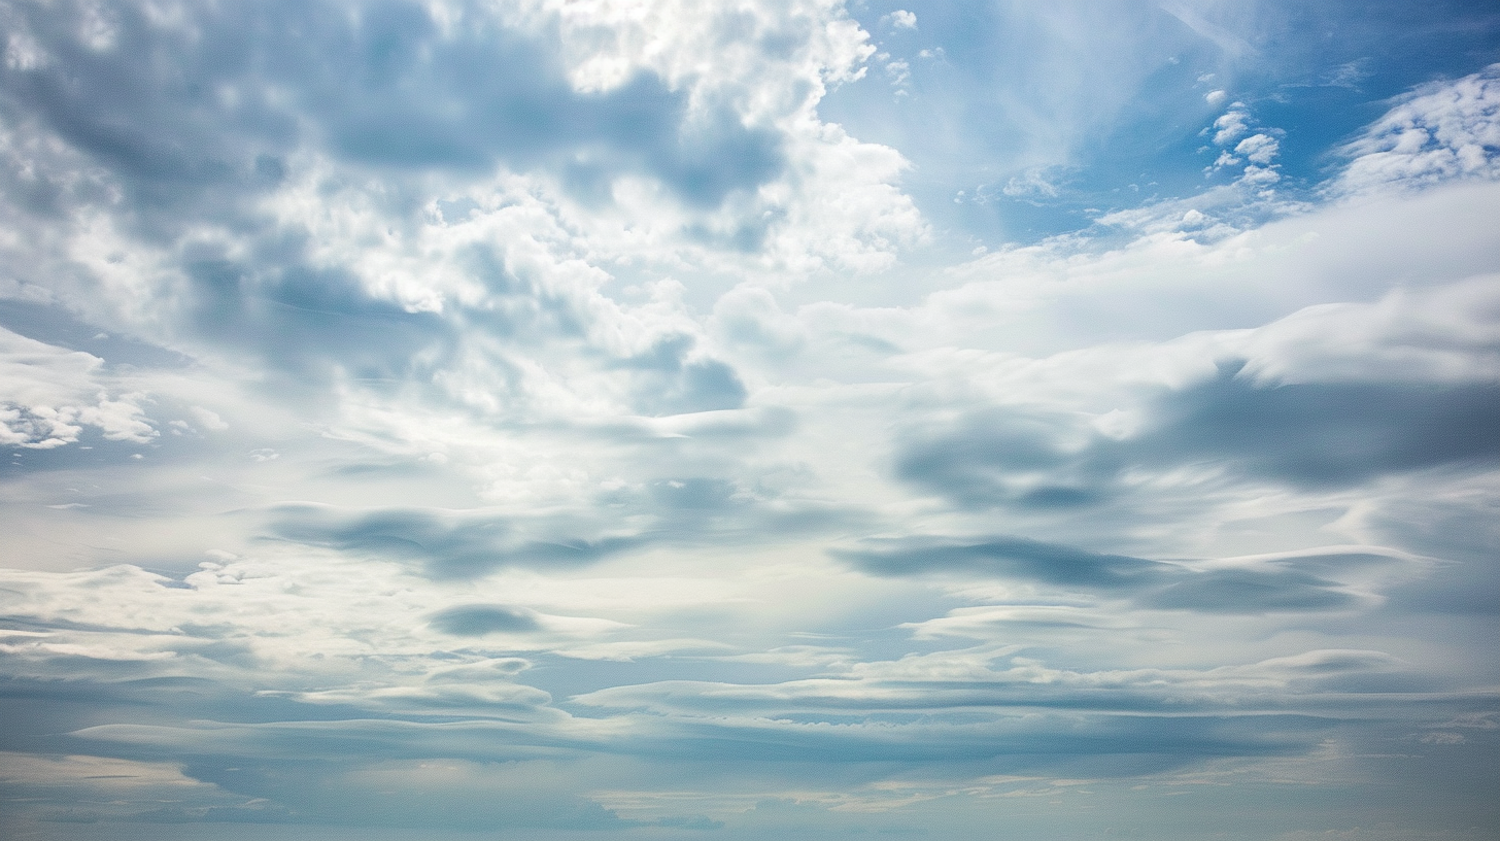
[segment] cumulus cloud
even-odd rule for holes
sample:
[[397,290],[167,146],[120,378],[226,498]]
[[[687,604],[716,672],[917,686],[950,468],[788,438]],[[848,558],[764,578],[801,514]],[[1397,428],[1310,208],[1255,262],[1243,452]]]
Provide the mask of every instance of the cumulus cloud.
[[119,387],[101,370],[103,361],[86,353],[72,351],[38,342],[0,327],[0,445],[36,449],[48,449],[75,443],[86,429],[92,428],[108,440],[146,444],[160,433],[147,419],[142,403],[149,398],[140,393],[119,393]]
[[1237,104],[1231,109],[1216,119],[1212,125],[1215,130],[1212,139],[1215,144],[1221,146],[1228,146],[1244,135],[1249,131],[1249,114],[1243,105]]
[[1495,178],[1500,171],[1496,156],[1500,148],[1500,65],[1492,65],[1484,70],[1453,81],[1428,83],[1400,99],[1393,108],[1340,150],[1351,160],[1332,188],[1338,194],[1362,194],[1381,189],[1413,189],[1452,179]]
[[[1285,133],[1278,129],[1258,130],[1248,106],[1241,102],[1233,102],[1229,109],[1200,134],[1211,135],[1212,144],[1221,148],[1216,158],[1203,172],[1210,176],[1224,169],[1245,165],[1229,189],[1220,188],[1201,196],[1164,202],[1166,209],[1175,210],[1180,207],[1205,208],[1214,204],[1236,203],[1240,205],[1239,215],[1254,218],[1259,222],[1300,209],[1303,205],[1277,196],[1273,186],[1282,180],[1276,160],[1281,150],[1278,138]],[[1212,105],[1222,103],[1223,91],[1215,91],[1220,95]],[[1114,214],[1115,219],[1122,218],[1122,214]],[[1136,215],[1143,213],[1147,209],[1143,208]]]
[[1256,134],[1239,141],[1234,148],[1235,154],[1242,156],[1251,163],[1263,165],[1270,164],[1278,154],[1279,144],[1275,139],[1265,134]]
[[917,18],[915,14],[909,11],[903,10],[896,10],[883,18],[883,20],[889,20],[891,27],[898,29],[917,29]]
[[[464,241],[505,228],[541,240],[527,253],[496,256],[492,265],[527,274],[512,285],[542,295],[539,311],[590,326],[601,313],[590,291],[609,275],[580,270],[573,240],[588,231],[590,250],[612,259],[657,261],[708,246],[696,262],[738,261],[746,251],[800,271],[827,259],[852,268],[884,265],[893,249],[921,234],[921,222],[894,184],[902,163],[890,150],[844,138],[812,114],[820,91],[851,74],[866,54],[862,32],[835,16],[825,28],[810,21],[831,12],[813,7],[793,25],[748,11],[767,37],[790,37],[800,45],[778,62],[757,51],[739,51],[733,63],[714,44],[739,18],[696,15],[664,3],[653,39],[676,38],[672,50],[649,48],[631,37],[646,21],[537,4],[490,15],[474,8],[435,10],[397,4],[348,19],[317,6],[286,10],[305,37],[281,38],[288,26],[265,24],[269,10],[184,8],[181,26],[159,25],[134,7],[120,13],[118,48],[97,51],[77,43],[67,23],[76,10],[66,5],[19,14],[16,23],[53,53],[78,52],[66,95],[48,93],[61,84],[56,63],[10,73],[9,106],[33,116],[9,130],[10,170],[64,212],[90,207],[88,227],[58,226],[13,264],[39,266],[58,260],[91,267],[64,301],[94,316],[128,316],[139,295],[183,294],[188,324],[229,337],[265,334],[264,320],[317,312],[364,313],[370,329],[409,334],[400,354],[410,357],[439,326],[380,309],[386,303],[415,314],[465,304],[484,293],[484,252]],[[204,96],[159,78],[145,56],[183,53]],[[840,215],[801,204],[806,197],[863,192],[866,199]],[[294,357],[331,340],[307,330],[268,350]],[[430,216],[383,229],[377,216],[432,201]],[[243,51],[222,47],[249,32],[264,33],[254,48],[266,56],[266,76]],[[446,189],[468,179],[482,181],[497,168],[524,174],[475,191]],[[143,211],[129,224],[99,197],[112,192]],[[444,251],[468,266],[456,272],[421,269]],[[713,76],[700,73],[690,53],[714,53]],[[28,229],[40,225],[35,204],[12,221]],[[58,187],[71,172],[88,172],[89,186]],[[174,230],[171,214],[193,215],[199,224]],[[160,126],[173,126],[170,149],[154,138]],[[121,79],[133,80],[124,99],[108,92]],[[167,250],[142,249],[135,235],[149,236]],[[518,200],[526,212],[486,213]],[[790,185],[827,182],[827,187],[791,190]],[[113,252],[89,255],[113,237]],[[371,358],[372,372],[392,364]],[[297,96],[274,97],[278,85]]]

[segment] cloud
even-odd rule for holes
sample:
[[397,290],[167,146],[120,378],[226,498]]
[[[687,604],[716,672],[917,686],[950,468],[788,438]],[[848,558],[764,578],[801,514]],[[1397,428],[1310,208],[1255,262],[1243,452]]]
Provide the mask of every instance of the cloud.
[[963,505],[1074,508],[1094,506],[1129,490],[1122,477],[1145,471],[1162,475],[1185,467],[1211,471],[1231,483],[1268,480],[1306,488],[1349,487],[1383,476],[1430,468],[1485,469],[1500,457],[1492,432],[1500,426],[1500,389],[1490,385],[1379,385],[1319,383],[1257,386],[1233,375],[1232,370],[1217,379],[1167,392],[1142,406],[1138,432],[1117,438],[1080,429],[1076,423],[1021,410],[976,410],[944,429],[915,430],[901,439],[895,474]]
[[1483,465],[1500,456],[1490,434],[1500,423],[1500,389],[1486,385],[1442,387],[1313,384],[1255,388],[1226,377],[1213,383],[1168,396],[1159,404],[1157,425],[1135,442],[1119,448],[1148,460],[1162,459],[1169,463],[1216,457],[1236,462],[1250,473],[1308,485],[1349,484],[1387,473],[1445,465]]
[[[725,111],[687,115],[684,97],[645,72],[609,90],[578,92],[549,46],[481,14],[468,13],[463,26],[444,26],[421,6],[392,2],[347,17],[317,4],[260,9],[190,9],[194,29],[153,26],[148,14],[132,6],[117,10],[114,42],[108,50],[92,49],[70,37],[71,5],[33,10],[22,19],[32,37],[55,61],[16,77],[11,94],[77,147],[130,177],[135,188],[168,200],[197,185],[253,186],[257,178],[275,183],[284,172],[283,156],[305,131],[350,160],[392,167],[483,170],[498,160],[521,164],[550,159],[559,163],[571,153],[589,148],[610,168],[645,168],[694,203],[718,203],[730,189],[752,187],[775,174],[781,164],[774,134],[747,129]],[[142,57],[169,52],[190,68],[201,95],[167,79]],[[267,95],[272,85],[297,92],[289,103]],[[160,142],[151,127],[173,126],[171,144]],[[71,85],[58,76],[64,63],[72,68]],[[239,38],[256,32],[253,51]],[[301,37],[289,37],[288,22],[294,22]]]
[[713,359],[685,362],[683,357],[693,343],[692,336],[666,336],[647,351],[621,362],[621,367],[637,369],[649,375],[639,387],[635,401],[644,414],[658,416],[741,408],[747,393],[732,367]]
[[1000,537],[978,541],[915,539],[869,542],[862,548],[835,551],[835,556],[879,575],[965,574],[1031,581],[1058,591],[1130,598],[1145,607],[1192,610],[1209,613],[1245,613],[1347,609],[1360,603],[1339,583],[1302,568],[1365,562],[1390,563],[1389,555],[1346,551],[1244,562],[1200,565],[1189,562],[1160,562],[1120,555],[1101,554],[1067,546],[1013,537]]
[[1384,189],[1414,189],[1453,179],[1497,178],[1496,152],[1500,149],[1500,65],[1492,65],[1486,69],[1453,81],[1429,83],[1398,99],[1394,107],[1339,151],[1350,161],[1331,189],[1336,195],[1357,195]]
[[[1347,61],[1307,33],[1350,32],[1348,13],[1115,5],[925,5],[917,14],[829,1],[0,4],[0,784],[7,832],[129,834],[124,824],[235,824],[246,837],[312,833],[680,836],[692,828],[739,839],[923,830],[981,836],[998,821],[1035,837],[1200,835],[1184,815],[1265,814],[1291,787],[1318,780],[1316,808],[1274,810],[1287,829],[1333,825],[1403,785],[1466,827],[1492,750],[1495,468],[1500,424],[1494,214],[1499,191],[1486,175],[1456,168],[1484,139],[1489,70],[1450,72],[1477,17],[1455,15],[1445,48],[1378,63],[1351,89]],[[1352,134],[1366,97],[1408,82],[1456,77],[1390,102],[1385,119]],[[1340,187],[1402,163],[1421,190]],[[1340,170],[1310,171],[1327,137],[1352,137]],[[1361,11],[1359,25],[1386,26],[1398,3]]]
[[[1163,343],[1123,344],[1034,358],[1005,354],[953,356],[935,350],[906,356],[910,367],[926,376],[951,376],[962,397],[936,404],[897,432],[893,474],[965,506],[1007,505],[1016,510],[1095,510],[1125,501],[1146,477],[1193,483],[1189,474],[1224,489],[1270,481],[1308,490],[1355,486],[1379,478],[1446,466],[1461,471],[1483,470],[1497,455],[1487,442],[1497,421],[1493,377],[1496,340],[1490,315],[1495,283],[1483,276],[1422,291],[1394,291],[1373,304],[1316,305],[1253,330],[1196,333]],[[964,298],[966,307],[986,299]]]
[[1299,611],[1336,610],[1353,606],[1357,600],[1339,590],[1334,582],[1295,570],[1278,570],[1271,572],[1256,570],[1232,570],[1179,581],[1168,585],[1148,599],[1147,603],[1155,607],[1226,613],[1269,611]]
[[118,820],[196,821],[233,820],[276,822],[291,817],[285,809],[237,795],[184,774],[181,767],[172,763],[128,760],[88,755],[43,756],[23,753],[0,753],[0,788],[10,797],[23,797],[41,811],[44,822],[79,823]]
[[[922,237],[922,220],[894,183],[905,165],[892,150],[855,141],[816,119],[812,110],[825,87],[849,76],[868,53],[859,29],[821,6],[801,16],[695,14],[666,6],[651,38],[677,39],[672,50],[642,50],[630,36],[642,21],[542,7],[484,11],[392,3],[349,16],[317,4],[276,10],[185,7],[173,25],[132,6],[119,10],[109,49],[91,47],[70,27],[76,4],[26,10],[14,22],[43,53],[68,56],[72,82],[63,86],[61,62],[41,61],[10,69],[4,92],[12,110],[29,116],[11,127],[5,147],[17,194],[47,199],[8,205],[14,225],[47,234],[8,246],[25,284],[51,288],[60,304],[117,333],[154,335],[196,355],[222,344],[249,346],[298,378],[327,373],[327,357],[347,357],[346,371],[362,378],[390,378],[397,358],[447,361],[476,352],[453,344],[452,325],[429,317],[446,307],[479,310],[465,324],[509,339],[561,327],[601,340],[645,327],[595,291],[610,275],[579,263],[580,248],[609,261],[676,264],[682,254],[709,270],[758,270],[757,257],[801,273],[827,261],[859,269],[887,265],[894,249]],[[685,396],[651,412],[699,405],[696,382],[732,395],[723,364],[689,360]],[[741,49],[731,61],[721,44],[750,36],[750,28],[793,45],[782,55]],[[149,57],[167,53],[196,80],[189,86],[167,78]],[[669,329],[608,351],[621,358],[675,330]],[[831,214],[824,194],[862,197]],[[141,301],[173,300],[142,319]],[[700,52],[716,61],[673,63]],[[384,225],[386,212],[405,217],[401,226]],[[66,281],[42,283],[49,266]],[[506,300],[479,303],[491,291]]]
[[1500,290],[1493,276],[1480,276],[1421,291],[1397,288],[1374,303],[1323,305],[1307,308],[1256,331],[1245,346],[1249,359],[1242,373],[1259,383],[1335,382],[1396,383],[1481,383],[1494,381],[1492,362],[1500,349],[1493,303]]
[[[100,359],[108,366],[130,365],[139,368],[180,368],[189,363],[190,358],[161,346],[130,336],[115,335],[101,331],[98,327],[79,320],[75,315],[60,307],[41,288],[23,288],[12,290],[23,297],[0,299],[0,323],[12,332],[54,346],[87,353]],[[26,296],[36,296],[39,300],[28,300]]]
[[641,543],[636,536],[601,535],[582,540],[576,537],[529,535],[508,518],[487,516],[480,512],[447,512],[428,510],[385,510],[366,513],[343,512],[323,506],[301,506],[282,509],[271,524],[275,534],[283,539],[388,557],[416,560],[437,577],[459,577],[480,575],[505,565],[573,565],[587,563]]
[[1249,113],[1243,106],[1233,107],[1214,121],[1213,126],[1216,130],[1212,139],[1215,144],[1221,146],[1227,146],[1248,132]]
[[49,449],[75,443],[87,427],[97,430],[106,440],[142,444],[150,441],[160,433],[145,419],[144,394],[123,392],[102,369],[102,360],[91,355],[48,345],[0,328],[0,445],[33,449]]
[[489,605],[468,605],[445,609],[434,615],[429,621],[432,626],[446,633],[458,636],[482,636],[489,633],[502,632],[524,632],[538,629],[538,624],[530,613],[503,606]]
[[[310,557],[306,550],[296,554],[206,563],[179,581],[126,565],[76,574],[7,574],[6,628],[0,635],[0,651],[9,681],[4,697],[20,721],[41,720],[35,702],[83,692],[101,707],[118,710],[167,708],[183,685],[194,686],[196,717],[234,721],[243,718],[289,722],[383,715],[542,722],[552,716],[550,695],[517,678],[533,664],[515,652],[567,649],[566,639],[591,644],[626,627],[619,622],[548,613],[523,605],[476,602],[442,586],[410,588],[418,580],[396,567],[367,560],[350,561],[325,554],[319,569],[295,570]],[[365,674],[359,681],[329,683],[320,674],[335,661]],[[378,650],[381,665],[357,663]],[[142,720],[122,711],[126,722]]]
[[[510,763],[485,763],[452,759],[438,761],[395,759],[365,763],[331,772],[324,763],[261,762],[246,756],[233,765],[202,757],[185,768],[195,777],[212,781],[197,786],[239,793],[211,799],[182,788],[166,804],[141,802],[79,805],[73,812],[82,821],[115,818],[152,823],[293,823],[305,825],[435,829],[439,831],[491,829],[495,826],[599,830],[623,828],[627,825],[564,782],[570,768],[566,763],[539,760]],[[513,795],[505,798],[484,797],[499,786]],[[230,728],[219,728],[219,735],[231,740],[238,734]],[[475,809],[468,803],[486,799],[489,804]],[[309,729],[308,738],[318,739],[318,731]],[[126,766],[150,766],[145,763],[117,763]]]
[[[1214,162],[1203,171],[1210,176],[1222,169],[1246,164],[1241,174],[1232,184],[1233,189],[1213,191],[1203,196],[1164,202],[1167,208],[1205,204],[1204,199],[1216,192],[1231,196],[1254,210],[1263,220],[1305,209],[1300,203],[1277,197],[1272,186],[1282,180],[1275,160],[1281,152],[1278,137],[1285,133],[1278,128],[1252,132],[1254,121],[1247,105],[1241,102],[1233,102],[1229,109],[1199,134],[1207,135],[1213,129],[1212,143],[1222,148]],[[1221,96],[1212,97],[1217,105],[1227,98],[1222,91],[1215,91]]]
[[[1403,665],[1378,652],[1359,650],[1322,650],[1208,671],[1151,669],[1090,672],[1057,671],[1025,657],[1007,657],[1003,651],[971,649],[962,660],[909,656],[898,662],[862,664],[848,675],[752,686],[676,681],[606,689],[575,699],[576,703],[601,710],[638,711],[665,723],[676,740],[674,753],[690,761],[713,749],[755,758],[796,758],[817,749],[846,762],[899,757],[909,762],[980,763],[994,771],[1025,774],[1070,767],[1102,777],[1114,776],[1105,762],[1091,765],[1086,757],[1152,754],[1159,770],[1183,768],[1189,755],[1276,756],[1326,731],[1313,720],[1290,713],[1294,710],[1312,711],[1360,683],[1368,693],[1378,684],[1392,690],[1403,683]],[[1071,720],[1067,732],[1050,734],[1062,746],[1043,752],[1035,744],[1052,721]],[[1215,716],[1216,710],[1258,708],[1259,732],[1237,716]],[[854,724],[880,721],[881,727]]]
[[1279,150],[1278,141],[1268,135],[1259,133],[1245,138],[1239,141],[1234,148],[1235,153],[1244,157],[1252,163],[1264,165],[1270,164],[1276,156]]
[[1238,34],[1213,20],[1213,15],[1206,15],[1189,5],[1180,3],[1160,4],[1160,7],[1198,35],[1214,44],[1227,55],[1237,58],[1247,55],[1253,55],[1256,51],[1254,47]]
[[1013,197],[1021,197],[1034,196],[1041,199],[1054,198],[1058,197],[1058,187],[1046,177],[1047,173],[1041,170],[1031,170],[1020,176],[1012,178],[1001,191],[1005,195]]
[[1129,557],[1099,554],[1068,547],[1015,538],[999,538],[975,544],[894,547],[888,550],[844,551],[840,556],[872,571],[896,575],[945,570],[979,572],[994,575],[1017,575],[1060,585],[1072,585],[1095,589],[1126,588],[1135,578],[1152,578],[1152,562]]
[[917,27],[917,18],[914,13],[904,10],[896,10],[883,17],[882,20],[888,20],[891,26],[896,29],[910,29],[915,30]]

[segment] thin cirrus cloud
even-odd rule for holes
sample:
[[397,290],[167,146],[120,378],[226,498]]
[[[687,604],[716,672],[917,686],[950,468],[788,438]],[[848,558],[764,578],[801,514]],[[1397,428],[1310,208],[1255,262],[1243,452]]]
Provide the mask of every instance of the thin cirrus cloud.
[[1471,7],[1116,2],[1082,11],[1003,3],[762,2],[92,3],[0,4],[0,674],[0,830],[22,838],[214,837],[811,838],[877,833],[968,839],[1005,825],[1024,837],[1485,838],[1494,835],[1496,442],[1500,440],[1496,22]]

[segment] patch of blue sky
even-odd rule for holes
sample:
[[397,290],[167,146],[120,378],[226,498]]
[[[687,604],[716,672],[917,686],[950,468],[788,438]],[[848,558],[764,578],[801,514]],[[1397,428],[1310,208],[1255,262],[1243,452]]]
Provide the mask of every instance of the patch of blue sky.
[[1273,187],[1284,201],[1315,200],[1323,183],[1344,164],[1333,150],[1388,108],[1391,99],[1424,82],[1462,77],[1500,60],[1500,13],[1463,1],[1417,7],[1400,2],[1307,4],[1270,2],[1242,5],[1111,3],[1061,7],[1019,3],[930,3],[912,13],[912,26],[895,23],[903,3],[870,0],[849,5],[878,50],[865,77],[834,90],[820,103],[820,113],[858,136],[896,146],[913,164],[903,182],[929,216],[958,239],[990,247],[1027,242],[1084,229],[1110,211],[1192,196],[1236,180],[1247,162],[1215,166],[1227,148],[1213,143],[1214,121],[1232,109],[1244,112],[1244,130],[1235,140],[1264,132],[1277,143],[1266,164],[1278,175]]

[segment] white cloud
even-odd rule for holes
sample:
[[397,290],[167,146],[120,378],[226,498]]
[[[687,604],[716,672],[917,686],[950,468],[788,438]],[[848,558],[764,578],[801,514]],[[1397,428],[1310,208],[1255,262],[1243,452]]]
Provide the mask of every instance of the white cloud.
[[1451,82],[1433,82],[1402,98],[1389,112],[1366,128],[1362,136],[1343,147],[1343,153],[1352,159],[1332,189],[1338,194],[1361,194],[1383,189],[1411,189],[1453,179],[1500,178],[1500,65],[1493,65],[1482,71]]
[[142,403],[147,397],[140,393],[120,393],[119,385],[101,370],[102,360],[85,353],[74,352],[41,343],[0,328],[0,444],[36,449],[48,449],[75,443],[86,427],[96,428],[106,440],[147,443],[159,434],[146,417]]
[[1267,382],[1347,381],[1492,382],[1500,378],[1500,276],[1490,275],[1471,278],[1430,290],[1394,290],[1373,304],[1327,304],[1310,307],[1255,331],[1243,345],[1249,358],[1245,373]]
[[213,431],[223,431],[228,429],[229,425],[216,413],[200,406],[195,406],[191,408],[192,414],[204,428]]
[[910,29],[915,30],[917,27],[917,18],[915,14],[909,11],[903,10],[897,10],[887,15],[882,17],[882,21],[888,21],[893,28],[900,29]]
[[1212,19],[1213,7],[1196,8],[1184,3],[1164,3],[1159,6],[1169,14],[1176,18],[1198,35],[1214,44],[1227,55],[1237,58],[1256,54],[1256,49],[1239,34]]
[[1213,136],[1213,142],[1220,146],[1226,146],[1245,134],[1249,129],[1249,113],[1242,107],[1233,107],[1214,121],[1213,126],[1216,130]]
[[44,819],[66,822],[93,822],[147,817],[198,820],[214,809],[236,811],[253,820],[256,815],[281,817],[284,813],[257,799],[231,793],[213,784],[187,776],[179,764],[85,755],[40,755],[17,752],[0,752],[0,784],[13,796],[24,796],[31,810],[41,811]]
[[1046,198],[1055,198],[1058,194],[1058,187],[1047,179],[1045,170],[1033,169],[1019,176],[1011,178],[1001,191],[1004,195],[1015,197],[1036,196]]
[[910,64],[903,60],[892,60],[886,62],[885,69],[893,87],[897,89],[899,95],[906,94],[910,79]]
[[1254,164],[1266,165],[1271,163],[1279,152],[1279,144],[1277,140],[1263,133],[1257,133],[1239,141],[1234,150],[1237,155],[1241,155]]

